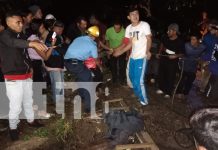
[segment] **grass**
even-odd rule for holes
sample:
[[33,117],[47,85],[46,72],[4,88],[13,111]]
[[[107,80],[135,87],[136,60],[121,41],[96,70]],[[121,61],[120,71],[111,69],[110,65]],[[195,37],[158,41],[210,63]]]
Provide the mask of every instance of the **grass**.
[[53,132],[52,132],[56,138],[59,142],[66,142],[66,140],[73,132],[73,130],[72,123],[71,123],[68,121],[61,119],[57,121],[54,126],[56,128],[53,128]]

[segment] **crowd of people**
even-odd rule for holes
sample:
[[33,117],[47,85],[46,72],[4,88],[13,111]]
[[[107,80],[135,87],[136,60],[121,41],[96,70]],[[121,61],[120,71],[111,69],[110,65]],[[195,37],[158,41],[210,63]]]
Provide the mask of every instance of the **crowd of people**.
[[[64,95],[64,72],[67,70],[76,77],[76,81],[81,82],[103,82],[103,72],[106,67],[111,71],[112,83],[130,86],[142,106],[148,106],[150,97],[146,89],[149,82],[154,83],[158,94],[163,94],[165,99],[173,97],[177,75],[181,73],[182,77],[176,92],[176,96],[182,99],[186,99],[192,87],[197,73],[203,66],[209,69],[204,69],[199,87],[199,91],[204,92],[206,96],[210,97],[212,102],[217,102],[218,96],[217,92],[218,88],[218,24],[217,20],[207,20],[204,25],[204,32],[202,35],[200,30],[191,31],[188,35],[189,39],[183,39],[180,35],[179,25],[175,23],[170,24],[167,29],[166,35],[158,35],[147,22],[140,20],[140,15],[137,7],[129,7],[127,17],[130,23],[126,28],[120,18],[115,18],[112,22],[112,26],[107,26],[100,21],[97,16],[91,15],[89,19],[83,16],[79,16],[73,23],[66,27],[64,23],[51,14],[44,15],[39,6],[34,5],[20,11],[11,11],[5,14],[5,19],[6,25],[3,24],[4,19],[0,19],[0,81],[5,82],[6,88],[6,94],[9,100],[9,121],[10,133],[12,140],[19,140],[19,134],[18,128],[19,120],[19,115],[22,110],[22,106],[29,125],[35,127],[42,127],[43,124],[34,119],[34,113],[33,106],[35,98],[34,93],[34,82],[48,82],[51,86],[52,99],[54,103],[60,101],[58,95]],[[85,105],[85,112],[90,113],[90,94],[85,90],[80,88],[79,93]],[[46,116],[46,112],[40,114]]]

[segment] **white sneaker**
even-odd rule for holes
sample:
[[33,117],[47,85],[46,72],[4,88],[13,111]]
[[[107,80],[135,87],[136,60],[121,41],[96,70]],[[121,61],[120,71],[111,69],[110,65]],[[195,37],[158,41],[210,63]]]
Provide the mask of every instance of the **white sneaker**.
[[146,103],[142,101],[139,102],[144,106],[148,104],[149,103]]
[[164,94],[164,98],[170,98],[170,95],[166,94],[165,96]]
[[159,89],[159,90],[156,91],[157,94],[163,94],[163,91]]
[[151,78],[153,79],[150,79],[150,81],[152,84],[155,83],[155,79]]

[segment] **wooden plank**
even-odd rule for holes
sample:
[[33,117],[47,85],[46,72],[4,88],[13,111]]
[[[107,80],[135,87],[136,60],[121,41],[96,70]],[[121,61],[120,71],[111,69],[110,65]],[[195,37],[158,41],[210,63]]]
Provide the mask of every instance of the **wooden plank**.
[[110,110],[122,110],[126,111],[126,109],[130,108],[128,107],[113,107],[115,108],[110,108]]
[[129,108],[124,101],[120,101],[120,105],[124,108],[126,108],[125,111],[129,111]]
[[[159,150],[159,149],[156,145],[155,143],[147,132],[144,131],[140,131],[142,132],[136,133],[136,135],[141,144],[145,144],[150,143],[153,145],[149,148],[151,148],[151,150]],[[126,104],[124,101],[120,101],[121,106],[123,107],[127,107],[128,108],[124,111],[128,111],[129,109]]]
[[153,150],[152,147],[153,149],[154,145],[150,143],[143,143],[141,144],[133,144],[119,145],[116,146],[115,150],[119,150],[132,149],[143,149],[141,148],[148,150]]
[[115,102],[119,102],[124,100],[121,98],[117,98],[119,99],[115,99],[104,101],[104,103],[109,102],[110,103]]
[[136,133],[137,138],[139,139],[140,143],[149,143],[153,144],[153,146],[152,150],[159,150],[159,149],[153,140],[147,132],[143,131],[140,131],[142,132]]

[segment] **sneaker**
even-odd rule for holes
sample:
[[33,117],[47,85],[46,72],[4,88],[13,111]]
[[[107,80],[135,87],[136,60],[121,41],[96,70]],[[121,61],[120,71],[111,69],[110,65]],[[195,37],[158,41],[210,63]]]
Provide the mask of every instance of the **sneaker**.
[[170,98],[170,95],[166,94],[165,96],[164,94],[164,98]]
[[163,94],[163,91],[159,89],[159,90],[156,91],[157,94]]
[[49,119],[53,114],[48,113],[44,111],[39,111],[38,113],[38,117],[43,118]]
[[16,141],[19,140],[19,131],[16,129],[10,129],[9,132],[10,136],[12,141]]
[[148,103],[143,102],[145,101],[140,101],[140,103],[144,106],[148,104]]
[[34,121],[30,123],[28,121],[28,125],[31,127],[40,128],[40,127],[44,127],[44,124],[40,123],[38,120],[34,120]]
[[150,81],[153,85],[155,83],[155,79],[151,78],[153,79],[150,79]]

